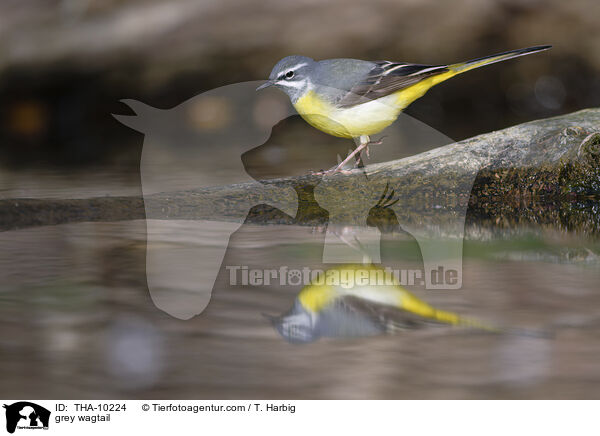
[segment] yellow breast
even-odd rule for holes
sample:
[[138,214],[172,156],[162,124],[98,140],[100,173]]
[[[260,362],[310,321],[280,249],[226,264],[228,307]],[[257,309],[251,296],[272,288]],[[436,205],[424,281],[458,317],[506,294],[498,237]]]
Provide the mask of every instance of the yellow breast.
[[378,133],[395,121],[401,109],[394,103],[396,98],[389,96],[348,108],[337,108],[317,96],[313,91],[309,91],[294,104],[295,109],[312,126],[331,135],[346,138],[351,138]]
[[349,108],[338,108],[322,99],[313,91],[309,91],[294,104],[295,109],[307,122],[316,128],[334,136],[348,138],[354,138],[364,135],[372,135],[380,132],[394,122],[401,111],[414,101],[422,96],[433,86],[457,74],[454,70],[427,78],[407,88],[402,89],[394,93],[378,99],[369,101]]

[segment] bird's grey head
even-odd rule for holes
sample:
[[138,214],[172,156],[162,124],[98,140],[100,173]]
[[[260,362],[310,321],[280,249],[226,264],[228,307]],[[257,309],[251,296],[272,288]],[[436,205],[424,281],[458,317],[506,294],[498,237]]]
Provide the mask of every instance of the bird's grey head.
[[314,70],[316,63],[313,59],[304,56],[294,55],[283,58],[274,66],[267,82],[257,88],[259,90],[270,86],[274,86],[286,92],[294,104],[311,86],[310,73]]
[[264,314],[265,317],[269,319],[272,325],[275,329],[287,342],[299,344],[313,342],[320,338],[320,334],[311,315],[301,305],[297,300],[289,312],[281,316],[273,316]]

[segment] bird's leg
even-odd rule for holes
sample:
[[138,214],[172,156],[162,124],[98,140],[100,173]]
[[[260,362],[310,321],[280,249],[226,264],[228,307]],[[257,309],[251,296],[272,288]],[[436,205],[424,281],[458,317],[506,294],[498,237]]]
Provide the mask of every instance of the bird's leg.
[[367,158],[370,158],[370,150],[369,146],[372,145],[378,145],[382,143],[385,136],[381,137],[378,141],[371,141],[368,135],[363,135],[359,138],[361,143],[366,142],[365,153],[366,151]]
[[[354,168],[358,167],[362,159],[360,154],[366,147],[367,151],[367,156],[369,156],[368,151],[368,145],[378,145],[382,143],[385,136],[376,141],[371,141],[368,135],[362,135],[360,138],[360,142],[356,149],[350,152],[346,158],[336,166],[326,171],[312,171],[311,174],[314,175],[331,175],[340,172],[346,172],[343,168],[354,156],[356,161]],[[339,162],[339,156],[338,159]]]
[[368,159],[369,157],[370,159],[370,153],[369,148],[370,140],[369,136],[365,135],[361,135],[360,140],[361,143],[366,143],[365,151]]
[[[362,145],[363,143],[367,144],[365,148],[366,154],[367,152],[367,157],[369,157],[369,149],[368,145],[370,140],[369,136],[365,135],[361,135],[358,139],[358,146]],[[356,161],[354,167],[355,168],[359,167],[362,161],[362,153],[358,151],[355,155],[355,157]]]
[[362,160],[361,154],[359,153],[358,153],[354,155],[355,160],[354,167],[355,168],[359,168],[361,164]]
[[367,147],[370,142],[368,136],[362,135],[360,138],[360,142],[359,146],[346,157],[338,166],[333,169],[332,173],[338,172],[354,157],[358,154],[357,163],[360,162],[360,153],[363,149]]
[[360,152],[365,148],[367,152],[367,157],[369,157],[369,145],[378,145],[382,143],[385,136],[376,141],[371,141],[368,135],[362,135],[360,138],[360,143],[357,148],[353,151],[336,167],[330,172],[332,173],[336,173],[340,171],[353,157],[358,156],[356,159],[356,167],[361,160]]

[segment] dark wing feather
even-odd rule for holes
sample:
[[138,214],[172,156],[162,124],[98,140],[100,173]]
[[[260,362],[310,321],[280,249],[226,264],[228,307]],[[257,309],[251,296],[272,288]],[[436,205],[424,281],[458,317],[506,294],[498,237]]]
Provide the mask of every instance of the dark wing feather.
[[336,105],[345,108],[353,106],[383,97],[413,85],[428,77],[448,71],[447,66],[440,66],[400,63],[395,63],[387,61],[375,61],[375,65],[366,78],[359,83],[353,86],[349,91]]
[[413,330],[420,329],[435,325],[442,325],[443,323],[423,317],[408,311],[385,305],[378,304],[355,296],[346,296],[336,300],[336,305],[337,310],[365,320],[369,320],[373,325],[377,325],[381,332],[388,333],[400,330]]

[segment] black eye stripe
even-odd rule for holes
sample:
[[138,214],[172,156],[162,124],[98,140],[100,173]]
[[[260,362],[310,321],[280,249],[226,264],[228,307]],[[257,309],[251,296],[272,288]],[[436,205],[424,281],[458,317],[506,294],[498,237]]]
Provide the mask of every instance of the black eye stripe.
[[277,80],[285,80],[293,78],[295,76],[295,72],[293,70],[289,70],[288,72],[282,73],[278,76],[277,75]]

